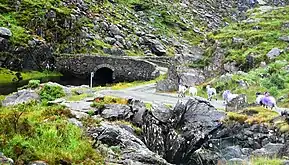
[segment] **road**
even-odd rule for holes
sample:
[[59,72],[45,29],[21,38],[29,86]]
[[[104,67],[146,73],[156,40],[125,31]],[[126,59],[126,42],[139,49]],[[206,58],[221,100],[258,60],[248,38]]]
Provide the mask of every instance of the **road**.
[[[190,97],[187,96],[183,98],[179,98],[178,99],[177,94],[171,93],[160,93],[156,92],[156,84],[150,84],[146,85],[143,85],[135,87],[128,88],[121,90],[106,90],[98,91],[98,93],[104,95],[108,95],[117,97],[132,98],[136,99],[141,100],[144,102],[151,103],[160,103],[174,105],[180,100],[181,101],[187,101]],[[225,108],[221,100],[216,100],[218,101],[213,100],[215,101],[211,101],[211,104],[218,109],[225,109]]]
[[[125,98],[132,98],[140,100],[147,103],[158,103],[169,104],[174,106],[178,101],[183,101],[183,102],[187,101],[190,97],[187,96],[183,98],[178,98],[176,93],[160,93],[156,92],[156,84],[149,84],[147,85],[142,85],[121,90],[106,90],[98,91],[99,94]],[[212,100],[210,103],[217,109],[225,109],[225,107],[223,103],[223,100]],[[282,111],[289,111],[289,109],[277,107],[279,108],[275,109],[280,115]]]

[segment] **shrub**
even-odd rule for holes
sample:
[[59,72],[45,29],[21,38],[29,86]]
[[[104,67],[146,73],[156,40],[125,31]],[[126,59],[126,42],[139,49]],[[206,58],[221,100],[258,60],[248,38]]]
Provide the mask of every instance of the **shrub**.
[[52,101],[58,98],[64,97],[65,95],[64,91],[60,86],[52,85],[48,85],[46,84],[40,91],[40,95],[41,99],[43,102]]
[[40,84],[40,80],[30,80],[27,87],[30,88],[35,89],[35,88],[39,87]]
[[99,110],[103,110],[105,107],[105,103],[103,102],[94,102],[89,106],[97,108]]

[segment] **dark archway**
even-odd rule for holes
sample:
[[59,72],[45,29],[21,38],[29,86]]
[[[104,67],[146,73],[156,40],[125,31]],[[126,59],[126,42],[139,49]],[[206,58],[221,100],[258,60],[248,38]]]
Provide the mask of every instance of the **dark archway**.
[[107,67],[103,67],[98,69],[97,69],[94,74],[94,83],[101,85],[104,85],[108,83],[113,83],[114,79],[113,70]]

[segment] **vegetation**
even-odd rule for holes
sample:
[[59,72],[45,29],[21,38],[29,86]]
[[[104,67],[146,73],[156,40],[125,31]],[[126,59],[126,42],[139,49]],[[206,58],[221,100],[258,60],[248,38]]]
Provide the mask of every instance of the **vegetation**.
[[264,123],[268,123],[272,121],[272,119],[273,119],[280,115],[275,111],[269,110],[265,108],[261,107],[250,107],[246,109],[241,111],[242,112],[229,112],[227,113],[228,117],[229,120],[233,120],[242,123],[257,124]]
[[255,157],[251,159],[250,162],[252,165],[282,165],[284,160],[276,158],[271,159],[273,158],[261,157]]
[[40,80],[30,80],[28,83],[28,88],[32,88],[33,89],[38,88],[40,84]]
[[[267,62],[271,61],[265,56],[272,48],[276,48],[283,49],[287,47],[287,43],[283,41],[279,40],[279,37],[288,35],[289,29],[283,26],[287,23],[289,10],[287,7],[277,9],[270,10],[266,12],[260,11],[260,9],[255,9],[248,13],[248,18],[252,20],[251,23],[244,21],[236,23],[233,23],[226,27],[216,32],[209,34],[208,40],[212,39],[221,41],[222,46],[229,50],[226,56],[227,61],[236,61],[242,68],[246,70],[251,69],[252,66],[248,66],[246,63],[246,58],[249,54],[255,57],[254,65],[259,64],[262,60]],[[288,60],[288,53],[289,52],[285,51],[282,56]],[[241,38],[241,41],[235,42],[234,43],[233,38]]]
[[105,104],[122,104],[126,105],[128,104],[128,100],[124,98],[121,98],[109,96],[105,96],[102,98],[96,98],[94,102],[91,105],[91,107],[95,107],[99,109],[101,109],[105,108]]
[[18,105],[13,107],[2,107],[0,110],[0,150],[7,156],[13,159],[16,164],[28,164],[29,161],[36,160],[42,160],[50,164],[60,164],[64,162],[75,164],[103,164],[103,159],[91,146],[89,139],[85,137],[81,129],[67,122],[67,118],[72,116],[70,111],[60,106],[45,107],[32,102],[31,103]]
[[[284,106],[288,106],[288,102],[286,101],[288,97],[289,89],[289,84],[288,71],[286,68],[289,64],[288,62],[284,61],[279,61],[279,60],[270,64],[265,68],[258,68],[250,71],[250,72],[243,74],[234,74],[231,78],[227,79],[221,78],[216,79],[211,83],[213,87],[215,87],[221,98],[221,96],[223,91],[229,89],[233,93],[246,94],[250,103],[255,102],[256,96],[256,92],[263,92],[267,91],[273,96],[278,99],[278,98],[283,97],[287,98],[276,104]],[[239,86],[238,81],[243,80],[249,84],[249,88]]]
[[55,85],[51,85],[45,84],[40,90],[39,95],[40,93],[41,100],[43,103],[47,103],[48,101],[52,101],[58,98],[64,97],[65,95],[63,88],[62,88],[59,86]]

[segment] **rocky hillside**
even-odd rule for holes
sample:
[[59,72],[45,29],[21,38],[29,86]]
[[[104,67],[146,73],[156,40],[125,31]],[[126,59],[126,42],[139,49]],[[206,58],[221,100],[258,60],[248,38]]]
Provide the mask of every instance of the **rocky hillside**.
[[[11,30],[12,34],[6,35],[2,32],[2,37],[7,38],[11,35],[12,36],[9,40],[9,47],[3,46],[1,50],[5,50],[21,52],[23,48],[36,46],[40,42],[45,42],[50,45],[55,53],[90,53],[120,55],[150,55],[154,54],[159,56],[181,54],[190,55],[195,55],[195,49],[191,46],[198,45],[203,40],[206,33],[221,26],[225,25],[232,21],[236,21],[244,17],[244,11],[254,5],[244,1],[239,2],[235,1],[228,2],[223,0],[213,1],[189,1],[173,2],[166,0],[143,1],[135,0],[123,1],[125,0],[112,0],[108,1],[92,0],[79,0],[75,1],[67,0],[58,1],[54,0],[42,1],[30,0],[16,1],[2,0],[0,5],[1,11],[0,16],[1,18],[0,25]],[[3,38],[0,42],[7,43]]]

